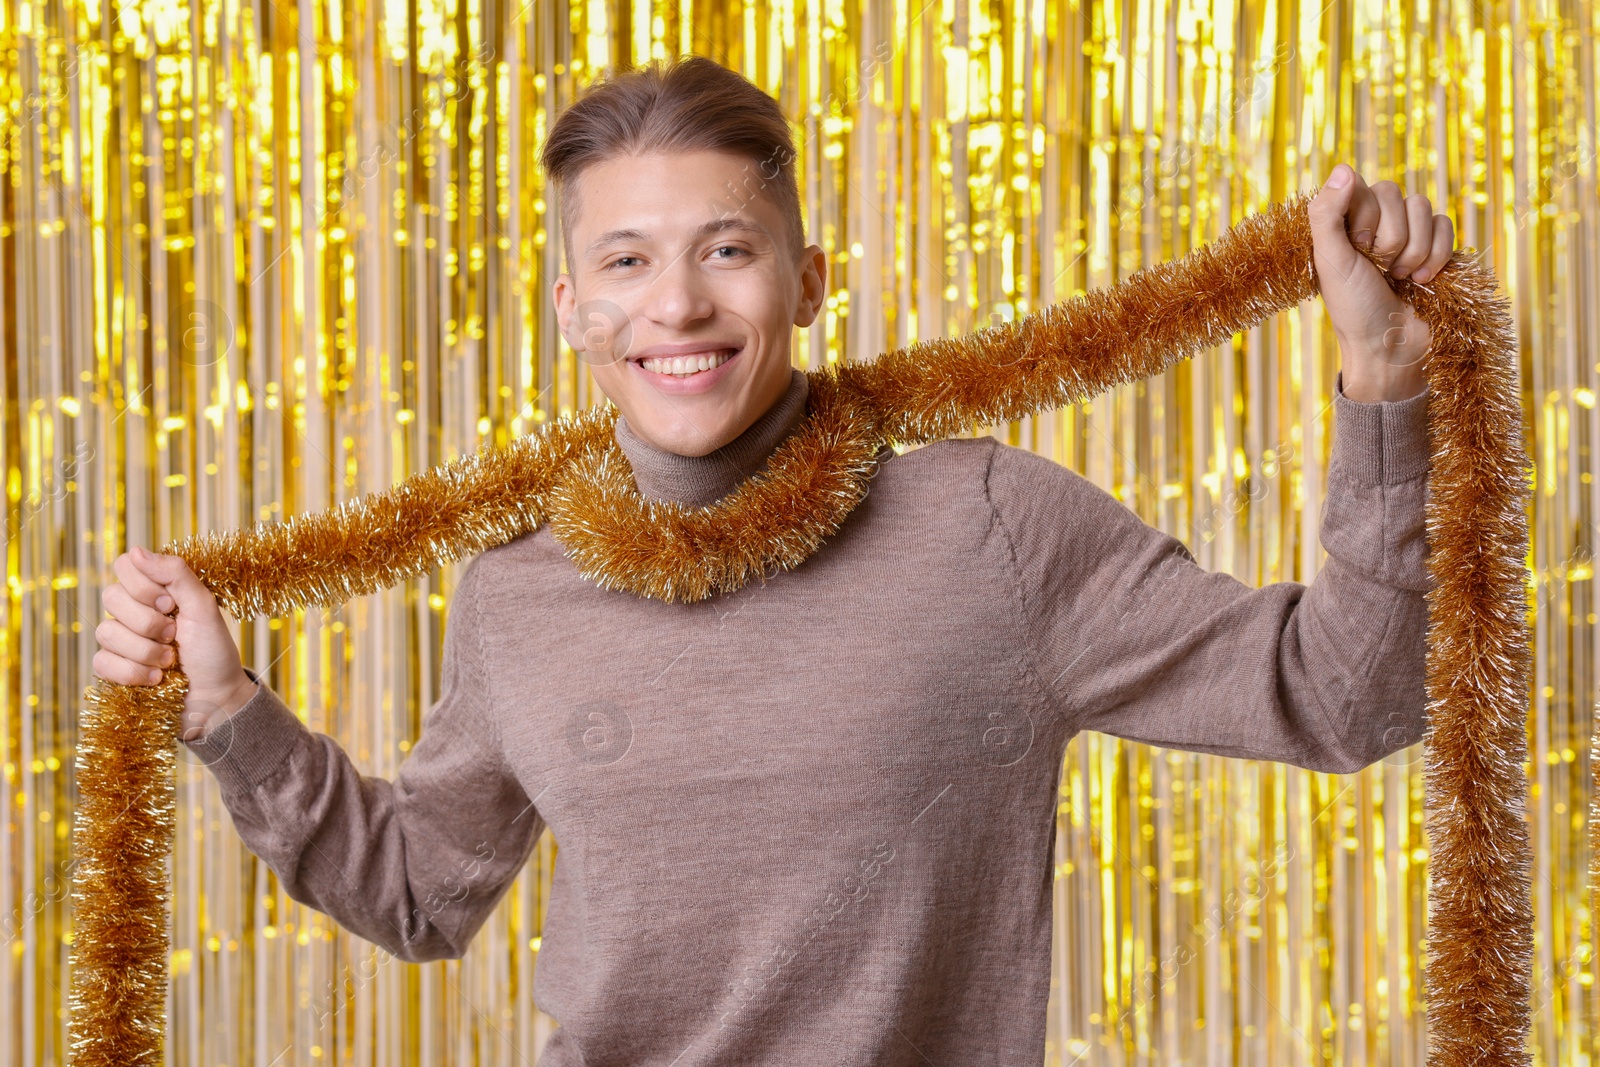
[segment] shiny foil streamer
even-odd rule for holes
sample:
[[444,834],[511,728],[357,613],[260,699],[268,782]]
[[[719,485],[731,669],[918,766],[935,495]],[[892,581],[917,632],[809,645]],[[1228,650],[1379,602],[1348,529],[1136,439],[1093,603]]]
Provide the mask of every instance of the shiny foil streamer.
[[[1428,194],[1506,285],[1519,333],[1521,408],[1532,460],[1526,618],[1533,625],[1525,821],[1533,843],[1531,1053],[1535,1063],[1589,1064],[1594,1019],[1586,802],[1595,654],[1591,545],[1596,305],[1594,5],[1263,5],[481,6],[0,3],[0,448],[7,474],[0,916],[0,1062],[66,1060],[76,748],[101,589],[119,550],[328,509],[594,404],[600,395],[556,333],[547,289],[560,266],[534,153],[554,113],[599,67],[688,49],[719,57],[778,95],[795,121],[808,226],[830,255],[835,288],[820,321],[797,338],[796,361],[808,369],[1016,318],[1204,245],[1233,222],[1317,183],[1338,160]],[[1422,1063],[1422,936],[1430,909],[1421,745],[1351,777],[1171,751],[1086,733],[1067,752],[1057,846],[1057,946],[1049,1063]],[[528,996],[554,848],[547,838],[464,960],[403,967],[284,896],[270,872],[241,849],[205,771],[177,752],[166,1053],[176,1063],[528,1063],[550,1029]],[[1321,558],[1315,536],[1338,355],[1320,305],[1313,300],[1216,349],[1073,406],[976,430],[1060,459],[1191,545],[1202,564],[1255,582],[1310,579]],[[437,687],[443,607],[459,570],[453,564],[321,611],[289,609],[239,626],[246,660],[371,774],[393,776]],[[1514,651],[1496,647],[1485,661],[1512,677]]]

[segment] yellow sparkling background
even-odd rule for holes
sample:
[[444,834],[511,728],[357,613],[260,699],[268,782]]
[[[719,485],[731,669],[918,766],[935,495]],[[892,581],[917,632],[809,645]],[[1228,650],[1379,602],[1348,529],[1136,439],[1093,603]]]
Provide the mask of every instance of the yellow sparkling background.
[[[555,216],[533,158],[555,113],[602,67],[692,50],[722,60],[776,95],[793,119],[809,234],[833,256],[827,311],[794,341],[797,365],[856,358],[1021,315],[1200,246],[1244,216],[1318,183],[1339,160],[1428,196],[1457,222],[1458,244],[1484,250],[1512,296],[1524,347],[1524,401],[1536,473],[1529,604],[1537,642],[1529,732],[1535,938],[1534,1062],[1588,1065],[1595,1018],[1584,815],[1596,643],[1591,536],[1600,260],[1596,247],[1596,4],[1356,3],[775,3],[319,2],[0,0],[0,447],[6,481],[0,874],[0,1063],[63,1062],[74,729],[113,558],[127,547],[324,509],[603,399],[556,331],[549,288],[560,268]],[[1420,745],[1350,777],[1172,751],[1082,734],[1064,765],[1057,846],[1056,943],[1047,1063],[1423,1063],[1421,948],[1426,912]],[[551,1029],[529,994],[554,849],[549,836],[462,961],[400,965],[284,895],[272,873],[241,848],[205,768],[180,758],[168,1052],[172,1064],[528,1064]],[[1201,563],[1258,584],[1313,576],[1337,352],[1319,301],[1310,301],[1231,345],[1082,405],[986,431],[1069,464],[1190,545]],[[239,624],[244,659],[370,774],[392,778],[438,688],[444,612],[456,566],[339,608]]]

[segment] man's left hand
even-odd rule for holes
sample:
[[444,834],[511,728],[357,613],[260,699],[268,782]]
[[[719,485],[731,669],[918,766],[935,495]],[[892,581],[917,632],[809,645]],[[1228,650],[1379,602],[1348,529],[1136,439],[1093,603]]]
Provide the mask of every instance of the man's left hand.
[[1431,280],[1452,256],[1455,229],[1448,215],[1433,213],[1428,197],[1417,193],[1405,198],[1396,182],[1380,181],[1370,187],[1348,164],[1338,164],[1310,202],[1309,213],[1320,292],[1329,313],[1341,351],[1344,395],[1360,402],[1400,400],[1418,395],[1427,385],[1425,358],[1431,343],[1431,329],[1394,293],[1379,268],[1357,250],[1358,246],[1372,250],[1387,267],[1388,275],[1422,284]]

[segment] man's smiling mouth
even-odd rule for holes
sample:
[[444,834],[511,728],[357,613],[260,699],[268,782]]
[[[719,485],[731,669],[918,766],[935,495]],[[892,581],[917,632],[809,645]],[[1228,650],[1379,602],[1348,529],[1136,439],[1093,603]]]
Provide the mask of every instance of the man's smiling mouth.
[[741,348],[728,348],[713,352],[709,351],[680,356],[642,357],[631,361],[645,370],[674,377],[687,378],[719,367],[741,352]]

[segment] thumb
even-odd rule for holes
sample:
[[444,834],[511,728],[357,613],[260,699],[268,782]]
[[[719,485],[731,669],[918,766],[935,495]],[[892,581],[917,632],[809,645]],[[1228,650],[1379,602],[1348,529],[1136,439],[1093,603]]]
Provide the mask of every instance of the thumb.
[[1346,218],[1357,188],[1354,169],[1342,163],[1335,167],[1308,206],[1308,214],[1315,250],[1327,269],[1335,271],[1340,279],[1349,278],[1361,257],[1347,235]]
[[215,600],[213,594],[199,579],[182,557],[174,554],[153,553],[141,546],[136,546],[131,555],[136,566],[155,582],[164,586],[179,610],[187,609],[194,611]]

